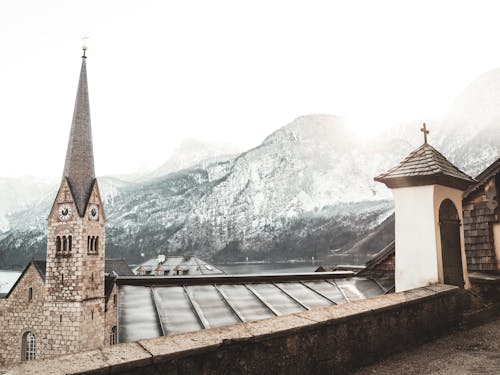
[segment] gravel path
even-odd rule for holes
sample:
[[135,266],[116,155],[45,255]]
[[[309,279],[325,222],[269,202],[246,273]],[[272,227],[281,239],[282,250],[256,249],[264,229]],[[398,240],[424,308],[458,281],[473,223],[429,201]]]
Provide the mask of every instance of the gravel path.
[[448,375],[469,374],[500,374],[500,316],[496,320],[478,327],[453,333],[409,351],[396,354],[373,365],[361,369],[353,374],[357,375],[414,374],[444,374]]

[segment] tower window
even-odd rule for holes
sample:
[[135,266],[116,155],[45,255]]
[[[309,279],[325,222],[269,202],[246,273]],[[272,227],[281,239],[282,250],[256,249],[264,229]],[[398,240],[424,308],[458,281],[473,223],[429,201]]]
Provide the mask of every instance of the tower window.
[[61,238],[62,237],[58,236],[56,238],[56,252],[60,252],[61,250]]
[[98,251],[97,245],[98,247],[98,236],[88,236],[87,246],[88,254],[96,254],[98,253],[97,249]]
[[110,333],[110,345],[115,345],[117,342],[117,327],[115,326],[113,326]]
[[94,312],[92,309],[91,314],[91,320],[93,320],[94,316]]
[[36,339],[34,334],[30,331],[23,333],[22,342],[22,360],[27,361],[36,359]]
[[117,302],[117,294],[114,294],[113,297],[113,305],[116,306]]
[[66,252],[67,250],[67,240],[66,236],[63,236],[62,239],[62,248],[63,252]]
[[64,284],[64,274],[61,274],[61,284]]
[[70,236],[72,235],[68,236],[68,251],[71,252],[72,250],[72,236]]
[[28,301],[32,301],[33,293],[33,289],[31,286],[28,290]]

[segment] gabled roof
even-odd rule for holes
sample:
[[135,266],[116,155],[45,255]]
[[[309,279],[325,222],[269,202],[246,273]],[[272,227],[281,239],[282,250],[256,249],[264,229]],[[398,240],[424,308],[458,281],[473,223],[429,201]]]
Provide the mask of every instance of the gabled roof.
[[[105,259],[105,273],[112,275],[113,270],[118,276],[132,276],[134,275],[132,271],[129,267],[127,263],[122,259]],[[14,284],[9,291],[4,297],[7,298],[15,288],[26,272],[32,264],[38,272],[43,282],[45,282],[46,276],[46,260],[32,260],[25,268]],[[111,278],[106,277],[105,281],[105,285],[106,297],[109,298],[109,294],[114,284],[114,277],[109,277]]]
[[86,57],[83,57],[73,117],[64,167],[63,178],[67,178],[79,215],[82,216],[85,214],[85,209],[91,194],[95,178],[92,137],[86,66]]
[[41,278],[44,283],[45,281],[45,266],[46,262],[44,261],[38,261],[32,260],[24,269],[14,284],[10,289],[8,293],[3,297],[7,299],[10,295],[15,289],[17,285],[23,277],[31,265],[33,265],[40,275]]
[[46,273],[46,261],[44,260],[33,260],[32,262],[39,273],[43,280],[44,281],[45,281]]
[[473,178],[464,173],[450,162],[439,152],[435,148],[425,142],[422,146],[412,152],[399,164],[388,171],[376,177],[374,181],[383,182],[390,188],[438,184],[464,190],[476,181]]
[[391,241],[386,247],[381,250],[372,258],[366,263],[366,270],[371,270],[379,264],[381,263],[389,257],[395,254],[395,241]]
[[473,185],[468,189],[464,195],[464,199],[465,198],[471,193],[480,187],[492,177],[500,173],[500,158],[499,158],[489,166],[475,178],[477,181],[477,183]]
[[105,259],[105,273],[106,273],[112,276],[113,272],[117,275],[122,276],[133,276],[134,274],[124,259]]

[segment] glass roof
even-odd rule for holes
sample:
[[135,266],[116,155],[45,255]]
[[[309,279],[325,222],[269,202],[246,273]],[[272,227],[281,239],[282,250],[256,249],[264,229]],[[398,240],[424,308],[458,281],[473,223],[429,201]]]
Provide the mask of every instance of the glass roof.
[[383,294],[384,292],[379,283],[367,278],[352,277],[340,279],[301,280],[272,282],[245,282],[224,284],[223,279],[218,283],[199,285],[182,285],[182,279],[175,285],[163,285],[143,286],[119,285],[118,302],[118,328],[119,342],[128,342],[141,339],[217,327],[289,314],[326,306],[331,306]]

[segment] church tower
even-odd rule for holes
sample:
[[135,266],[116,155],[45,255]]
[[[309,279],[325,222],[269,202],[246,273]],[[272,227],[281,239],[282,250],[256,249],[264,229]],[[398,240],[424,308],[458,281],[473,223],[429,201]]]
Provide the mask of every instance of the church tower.
[[105,218],[97,182],[95,177],[86,63],[86,47],[84,47],[78,87],[62,180],[48,219],[46,278],[46,301],[50,303],[52,314],[64,332],[70,331],[74,334],[63,345],[68,345],[68,351],[76,351],[104,346],[104,311],[105,301],[104,278],[105,256]]

